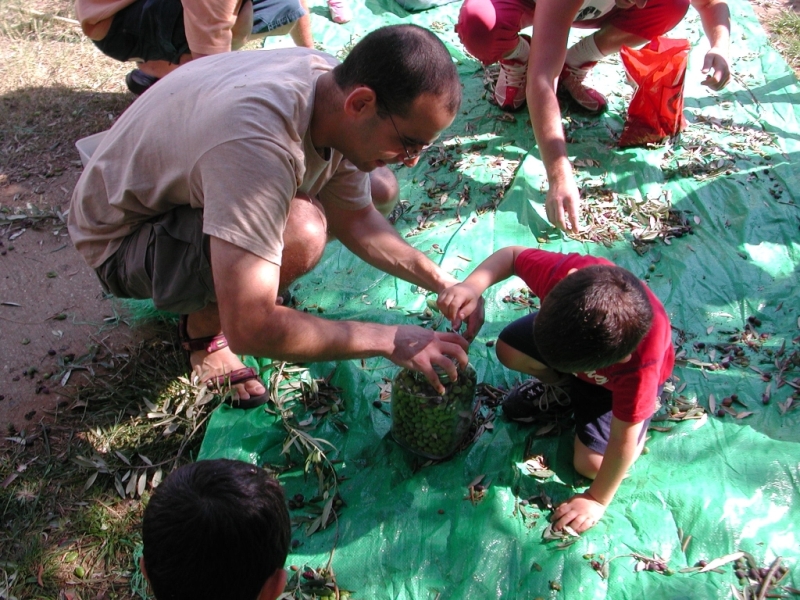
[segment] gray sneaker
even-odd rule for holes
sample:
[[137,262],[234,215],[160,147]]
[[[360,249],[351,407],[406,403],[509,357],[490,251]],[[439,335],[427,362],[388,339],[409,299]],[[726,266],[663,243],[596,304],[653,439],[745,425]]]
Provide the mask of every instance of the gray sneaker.
[[503,412],[507,419],[522,423],[542,423],[565,420],[570,417],[573,411],[571,404],[571,399],[564,386],[544,384],[536,379],[532,378],[522,383],[511,390],[502,403]]

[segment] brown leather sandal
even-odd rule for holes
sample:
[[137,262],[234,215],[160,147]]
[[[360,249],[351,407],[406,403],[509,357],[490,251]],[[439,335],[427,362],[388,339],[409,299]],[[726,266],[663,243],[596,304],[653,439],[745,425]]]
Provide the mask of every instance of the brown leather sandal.
[[[223,334],[201,338],[190,338],[187,329],[188,315],[181,315],[179,322],[179,338],[183,349],[188,353],[203,350],[212,353],[228,347],[228,341]],[[207,381],[208,388],[218,392],[231,387],[251,380],[258,379],[258,373],[254,368],[244,367],[222,375],[214,376]],[[248,409],[266,404],[270,398],[268,391],[260,395],[251,396],[247,400],[226,398],[225,402],[237,408]]]

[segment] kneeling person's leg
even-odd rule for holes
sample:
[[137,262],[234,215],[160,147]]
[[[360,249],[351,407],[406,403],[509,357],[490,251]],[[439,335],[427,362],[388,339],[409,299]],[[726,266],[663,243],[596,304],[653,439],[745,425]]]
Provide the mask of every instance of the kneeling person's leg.
[[318,201],[304,194],[300,194],[292,200],[287,223],[284,230],[284,245],[280,273],[279,294],[285,292],[293,281],[310,271],[318,263],[321,258],[328,240],[327,227],[327,221],[324,209]]
[[108,292],[122,298],[151,299],[159,310],[184,314],[196,312],[216,300],[211,272],[207,239],[202,230],[202,210],[188,207],[180,207],[146,223],[132,234],[125,238],[117,252],[95,271]]
[[[612,395],[610,390],[575,378],[570,387],[570,395],[573,402],[576,433],[573,460],[576,471],[587,478],[594,479],[601,466],[611,435],[612,421]],[[643,447],[650,419],[643,422],[639,436],[636,456],[638,457]]]
[[496,346],[496,353],[501,364],[512,370],[530,375],[539,379],[542,383],[553,384],[561,382],[565,376],[547,365],[539,353],[533,337],[533,327],[537,313],[532,313],[509,324],[501,331]]
[[[96,271],[106,290],[121,298],[151,299],[159,310],[188,315],[183,335],[190,340],[210,339],[221,334],[209,254],[208,241],[202,230],[202,210],[188,207],[180,207],[145,224],[124,240],[117,252],[102,265]],[[244,368],[243,363],[226,346],[211,348],[191,349],[190,358],[191,367],[198,372],[202,381],[225,380],[228,375]],[[243,401],[263,395],[267,390],[255,376],[248,376],[233,386],[238,398]]]

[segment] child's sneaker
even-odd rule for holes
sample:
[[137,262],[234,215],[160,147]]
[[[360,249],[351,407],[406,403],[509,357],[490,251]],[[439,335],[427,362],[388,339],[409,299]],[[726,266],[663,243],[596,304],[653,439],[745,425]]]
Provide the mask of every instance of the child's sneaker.
[[346,2],[349,0],[327,0],[327,4],[333,21],[338,24],[343,24],[349,22],[352,18],[352,14],[350,9]]
[[572,67],[565,64],[559,78],[558,91],[561,96],[566,96],[585,112],[597,115],[607,110],[607,99],[601,94],[583,83],[588,73],[597,63],[591,62],[576,67]]
[[569,416],[573,409],[571,405],[571,398],[562,386],[544,384],[536,379],[529,379],[511,390],[501,405],[505,416],[511,420],[523,423],[557,421]]
[[530,38],[526,35],[519,35],[520,41],[513,58],[499,60],[500,70],[494,92],[494,97],[500,108],[511,111],[520,109],[526,103],[526,88],[528,59],[530,48]]

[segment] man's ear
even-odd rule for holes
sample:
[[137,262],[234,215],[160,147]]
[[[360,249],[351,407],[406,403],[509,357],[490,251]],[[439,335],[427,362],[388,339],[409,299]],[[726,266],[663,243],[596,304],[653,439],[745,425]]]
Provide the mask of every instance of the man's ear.
[[354,89],[345,97],[344,108],[346,114],[351,117],[365,116],[371,116],[377,112],[377,97],[374,91],[370,88],[366,86],[359,86]]
[[282,568],[275,571],[265,583],[261,590],[257,600],[274,600],[282,593],[285,588],[287,579],[287,572]]

